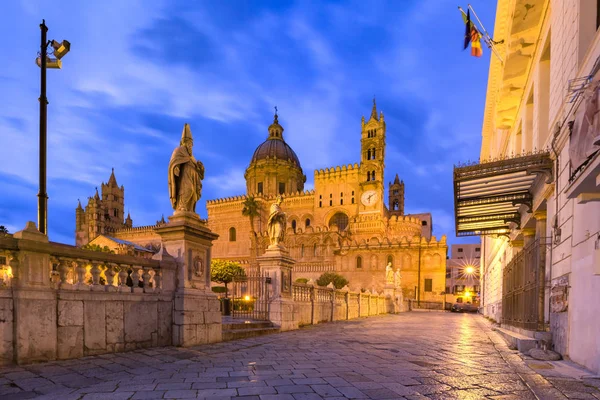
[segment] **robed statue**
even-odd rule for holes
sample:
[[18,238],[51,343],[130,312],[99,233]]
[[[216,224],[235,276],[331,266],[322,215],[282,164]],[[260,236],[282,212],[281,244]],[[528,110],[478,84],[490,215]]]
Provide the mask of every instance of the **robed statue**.
[[401,279],[400,268],[397,268],[394,274],[394,285],[397,289],[398,288],[401,286]]
[[202,185],[201,180],[204,179],[204,167],[202,163],[194,158],[192,150],[193,144],[192,134],[189,125],[187,122],[184,126],[179,147],[174,150],[170,160],[168,181],[169,185],[169,193],[172,207],[176,211],[195,212],[196,204],[201,196]]
[[386,284],[393,284],[394,282],[394,273],[391,262],[388,262],[387,266],[386,267]]
[[286,213],[282,211],[281,206],[282,201],[283,203],[283,198],[280,194],[277,198],[276,202],[271,205],[270,212],[267,225],[268,225],[268,232],[271,246],[277,246],[281,247],[284,240],[285,231],[287,222],[286,223],[287,218]]

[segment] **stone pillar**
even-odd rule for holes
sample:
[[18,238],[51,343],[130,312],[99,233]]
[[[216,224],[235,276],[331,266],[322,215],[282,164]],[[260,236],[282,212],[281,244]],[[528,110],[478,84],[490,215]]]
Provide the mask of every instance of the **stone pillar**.
[[48,243],[48,237],[38,231],[34,222],[29,221],[24,229],[16,233],[12,236],[19,241],[19,252],[15,252],[16,260],[16,268],[13,268],[13,273],[14,329],[14,359],[19,364],[23,364],[55,360],[57,356],[57,325],[56,316],[57,302],[55,292],[51,289],[50,276],[51,267],[49,252],[41,252]]
[[536,237],[536,229],[534,228],[524,228],[526,229],[522,229],[523,237],[523,247],[527,247],[528,246],[535,241]]
[[390,302],[390,306],[386,305],[386,312],[391,313],[396,313],[400,312],[400,308],[401,300],[399,304],[398,293],[399,291],[400,293],[399,297],[402,298],[401,291],[399,290],[391,284],[385,284],[383,292],[385,296],[386,300]]
[[222,341],[222,324],[218,297],[210,290],[210,264],[211,260],[210,249],[212,245],[212,241],[218,238],[194,212],[177,212],[169,218],[169,223],[155,230],[161,237],[163,250],[173,257],[176,264],[175,289],[173,319],[173,345],[186,347]]
[[269,292],[269,313],[271,322],[283,331],[298,329],[298,323],[294,311],[294,303],[292,297],[292,272],[295,261],[289,256],[289,252],[281,246],[269,246],[264,254],[257,258],[260,269],[271,278],[271,289]]
[[539,210],[541,211],[536,211],[533,215],[536,220],[535,237],[536,239],[543,238],[547,237],[547,231],[546,233],[547,225],[547,211],[545,210]]

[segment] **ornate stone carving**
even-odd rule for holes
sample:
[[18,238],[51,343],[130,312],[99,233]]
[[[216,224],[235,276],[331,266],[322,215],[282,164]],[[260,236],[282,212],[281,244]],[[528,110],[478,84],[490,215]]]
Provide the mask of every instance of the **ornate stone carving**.
[[196,256],[193,261],[193,275],[197,277],[202,277],[204,272],[204,264],[200,256]]
[[391,262],[388,262],[387,266],[386,267],[386,284],[394,284],[394,279],[395,277]]
[[282,247],[285,236],[285,232],[287,223],[287,217],[286,213],[282,211],[281,206],[282,201],[283,203],[283,198],[281,195],[277,197],[277,201],[271,205],[269,218],[268,219],[268,230],[270,241],[270,247]]
[[401,277],[400,270],[401,269],[397,268],[394,274],[394,286],[397,288],[401,287]]
[[202,184],[200,180],[204,179],[204,167],[202,163],[194,158],[192,150],[193,144],[193,140],[189,124],[185,124],[180,142],[180,146],[175,149],[170,160],[168,180],[169,186],[169,193],[172,206],[175,211],[190,212],[195,212],[196,203],[201,197]]

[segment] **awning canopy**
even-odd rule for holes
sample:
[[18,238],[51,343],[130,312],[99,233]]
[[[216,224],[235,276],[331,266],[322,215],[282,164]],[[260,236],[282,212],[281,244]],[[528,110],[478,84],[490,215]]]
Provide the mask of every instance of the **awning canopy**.
[[510,222],[515,223],[519,227],[521,217],[519,211],[520,205],[526,205],[530,208],[532,204],[532,195],[530,190],[538,174],[543,173],[547,175],[547,183],[552,182],[552,161],[548,152],[539,153],[464,166],[454,166],[455,216],[456,236],[468,236],[502,234],[510,232]]

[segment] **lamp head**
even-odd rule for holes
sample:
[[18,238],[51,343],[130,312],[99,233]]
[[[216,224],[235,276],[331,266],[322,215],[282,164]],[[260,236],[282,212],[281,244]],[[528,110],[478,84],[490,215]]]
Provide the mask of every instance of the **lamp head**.
[[59,42],[52,40],[51,45],[54,49],[53,55],[59,60],[70,51],[70,42],[66,40]]
[[[62,63],[60,59],[58,59],[47,57],[46,60],[46,68],[49,69],[61,69],[62,67]],[[36,59],[36,63],[40,68],[41,66],[41,57],[37,57]]]

